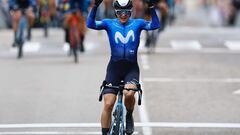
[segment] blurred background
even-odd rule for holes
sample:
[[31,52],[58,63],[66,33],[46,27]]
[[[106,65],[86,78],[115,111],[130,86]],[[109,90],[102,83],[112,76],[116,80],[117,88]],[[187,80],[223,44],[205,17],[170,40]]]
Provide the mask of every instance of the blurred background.
[[[69,0],[35,0],[31,9],[24,12],[28,20],[21,23],[26,25],[16,25],[22,16],[21,12],[17,12],[14,6],[9,5],[10,0],[0,0],[0,109],[0,134],[5,135],[26,135],[41,134],[96,135],[100,134],[100,115],[102,108],[102,103],[98,103],[99,87],[105,77],[107,65],[110,57],[110,50],[108,38],[105,31],[97,31],[86,28],[86,20],[95,0],[79,0],[78,10],[69,10]],[[142,32],[138,58],[141,71],[141,82],[144,92],[143,105],[136,108],[134,114],[136,125],[135,134],[142,135],[240,135],[240,129],[240,51],[240,0],[160,0],[155,3],[156,10],[161,22],[161,28],[154,31]],[[133,0],[134,6],[132,13],[132,18],[140,18],[152,20],[144,0]],[[98,9],[97,20],[108,18],[115,18],[114,10],[112,6],[113,0],[104,0]],[[13,31],[15,25],[26,30],[26,35],[22,36]],[[70,28],[79,30],[76,38]]]
[[[240,8],[238,0],[175,0],[175,7],[174,13],[178,16],[179,16],[176,23],[178,25],[190,25],[211,26],[215,27],[230,26],[239,26],[239,8]],[[1,10],[0,15],[1,17],[0,28],[7,28],[11,27],[11,18],[8,12],[8,0],[1,0],[0,3],[0,8]],[[99,16],[103,17],[114,17],[114,15],[112,11],[112,0],[106,0],[104,5],[102,6],[100,10],[102,11]],[[61,4],[61,0],[55,0],[56,8],[60,9]],[[136,4],[136,8],[140,8],[141,4]],[[136,3],[141,3],[141,0],[136,0]],[[59,9],[57,14],[61,13]],[[36,21],[36,23],[40,23],[38,22]],[[109,10],[111,11],[106,11]]]

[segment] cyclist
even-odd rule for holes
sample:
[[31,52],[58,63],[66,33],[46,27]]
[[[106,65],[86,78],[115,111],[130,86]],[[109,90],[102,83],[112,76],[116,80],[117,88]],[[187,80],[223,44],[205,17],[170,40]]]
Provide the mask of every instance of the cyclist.
[[56,1],[54,0],[37,0],[37,3],[38,7],[40,14],[39,12],[40,16],[38,17],[41,17],[41,12],[42,10],[46,10],[50,20],[53,21],[54,21],[55,17],[56,17],[57,13]]
[[[136,89],[139,82],[139,68],[137,60],[137,53],[140,40],[140,35],[142,30],[152,30],[160,28],[160,23],[155,11],[153,3],[151,0],[147,1],[151,11],[152,19],[151,23],[142,19],[134,19],[130,18],[132,13],[132,9],[133,5],[131,0],[115,0],[113,5],[117,19],[104,19],[100,21],[95,21],[97,9],[103,0],[95,0],[95,4],[90,13],[87,20],[87,26],[92,29],[99,30],[106,30],[109,38],[111,50],[111,58],[107,68],[107,72],[105,80],[107,81],[108,85],[118,86],[123,79],[125,83],[125,88]],[[110,129],[111,123],[111,113],[113,109],[118,91],[111,89],[104,89],[103,93],[104,95],[104,106],[101,118],[102,134],[107,135]],[[135,100],[134,96],[136,92],[124,90],[125,100],[124,102],[126,107],[127,112],[126,117],[126,133],[131,135],[134,131],[134,123],[132,114],[134,110]]]
[[81,52],[84,52],[83,41],[84,41],[84,37],[86,30],[86,25],[84,15],[87,10],[87,8],[90,4],[91,1],[89,0],[64,0],[64,7],[63,7],[65,12],[64,19],[64,24],[66,35],[66,42],[69,43],[69,37],[68,33],[69,33],[68,27],[69,25],[69,21],[72,17],[72,13],[73,11],[77,11],[77,15],[79,19],[79,26],[81,33],[81,45],[82,47],[80,49]]
[[167,12],[168,16],[169,25],[172,25],[174,22],[176,18],[175,17],[175,13],[174,15],[175,9],[175,0],[166,0],[166,1],[168,8],[168,14]]
[[[160,19],[161,23],[161,28],[157,30],[151,31],[146,31],[146,38],[145,47],[149,48],[148,49],[148,52],[154,52],[154,49],[157,43],[157,41],[159,37],[160,33],[164,31],[166,26],[167,26],[167,23],[172,24],[174,19],[173,9],[172,5],[174,4],[174,0],[157,0],[156,3],[156,7],[158,16],[162,19]],[[145,12],[145,19],[148,20],[152,17],[151,16],[150,12],[146,7]]]
[[16,37],[16,33],[19,22],[22,15],[21,9],[22,10],[26,11],[26,15],[28,19],[28,39],[32,38],[31,37],[30,28],[33,26],[35,17],[34,12],[35,7],[36,9],[36,0],[11,0],[7,1],[9,2],[9,8],[10,14],[12,17],[12,24],[14,32],[14,41],[13,46],[17,45],[15,43]]

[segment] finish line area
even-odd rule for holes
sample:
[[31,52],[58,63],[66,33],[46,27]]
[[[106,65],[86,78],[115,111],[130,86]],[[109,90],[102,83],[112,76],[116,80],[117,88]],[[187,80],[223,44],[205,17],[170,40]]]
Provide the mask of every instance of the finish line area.
[[[176,122],[157,122],[141,123],[137,122],[136,124],[135,122],[135,127],[143,127],[162,128],[240,128],[240,123],[194,123]],[[36,123],[34,124],[0,124],[0,129],[12,129],[29,128],[100,128],[100,123]]]
[[[0,135],[52,135],[67,135],[65,134],[72,135],[99,135],[102,133],[98,130],[100,129],[100,123],[34,123],[30,124],[0,124]],[[240,123],[196,123],[176,122],[152,122],[144,123],[136,122],[135,125],[136,128],[142,128],[146,127],[151,128],[174,128],[173,130],[178,128],[179,129],[197,128],[204,129],[212,129],[210,128],[219,129],[240,129]],[[91,128],[95,130],[93,131],[77,131],[67,130],[68,128],[72,128],[70,129],[77,128],[81,129],[86,128]],[[133,134],[139,134],[138,130]],[[63,128],[64,130],[59,130]]]

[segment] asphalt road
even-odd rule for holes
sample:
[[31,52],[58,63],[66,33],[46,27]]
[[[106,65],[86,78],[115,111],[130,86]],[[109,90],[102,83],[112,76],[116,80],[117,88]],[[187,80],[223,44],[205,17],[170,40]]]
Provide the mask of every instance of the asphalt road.
[[[135,113],[136,129],[136,134],[143,135],[239,135],[240,133],[240,61],[240,29],[226,28],[207,28],[173,27],[167,29],[164,33],[160,35],[155,53],[149,55],[141,44],[139,51],[139,63],[141,70],[141,78],[144,91],[144,104],[140,107],[136,107]],[[16,60],[16,49],[11,47],[13,36],[12,32],[8,30],[0,30],[0,108],[0,134],[87,134],[100,134],[99,122],[102,105],[98,100],[99,87],[105,76],[106,68],[110,54],[108,42],[105,32],[88,31],[85,44],[86,46],[86,52],[79,55],[79,64],[73,64],[73,58],[68,56],[68,52],[64,46],[63,33],[62,29],[50,29],[50,38],[44,39],[42,30],[33,30],[33,39],[25,45],[25,51],[24,58],[20,60]],[[144,33],[141,41],[144,42]]]

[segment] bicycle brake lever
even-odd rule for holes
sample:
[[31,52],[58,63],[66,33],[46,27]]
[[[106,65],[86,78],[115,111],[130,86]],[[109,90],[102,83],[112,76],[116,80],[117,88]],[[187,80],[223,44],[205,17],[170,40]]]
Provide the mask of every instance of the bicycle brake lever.
[[142,102],[142,92],[140,91],[138,91],[138,105],[141,106]]
[[102,91],[99,96],[99,102],[103,101],[102,100],[102,96],[103,98]]
[[103,81],[102,85],[100,87],[100,92],[99,99],[98,99],[100,103],[102,101],[103,93],[102,95],[103,91],[103,90],[107,83],[106,81]]

